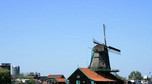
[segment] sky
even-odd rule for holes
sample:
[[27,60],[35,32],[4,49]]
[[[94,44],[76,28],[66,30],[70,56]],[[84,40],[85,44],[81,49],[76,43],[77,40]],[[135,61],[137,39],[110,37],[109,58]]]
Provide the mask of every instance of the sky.
[[104,42],[103,35],[103,29],[102,24],[106,24],[106,31],[107,45],[115,47],[121,50],[121,55],[109,52],[111,68],[114,69],[119,69],[120,71],[118,74],[127,78],[131,71],[140,71],[144,75],[148,75],[149,72],[152,72],[152,62],[151,64],[152,56],[151,52],[152,48],[152,25],[151,27],[152,19],[152,9],[151,0],[88,0],[0,0],[0,63],[11,63],[12,66],[20,66],[21,72],[25,73],[32,72],[40,72],[41,74],[46,76],[50,74],[64,74],[66,78],[70,76],[78,67],[82,67],[87,68],[90,62],[91,58],[91,48],[96,45],[93,42],[93,38],[103,43]]

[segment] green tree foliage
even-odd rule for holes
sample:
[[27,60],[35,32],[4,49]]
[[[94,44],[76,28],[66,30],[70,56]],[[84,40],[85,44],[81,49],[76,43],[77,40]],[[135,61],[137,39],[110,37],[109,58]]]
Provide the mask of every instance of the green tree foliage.
[[27,75],[30,76],[34,76],[35,75],[34,72],[31,72]]
[[24,74],[22,73],[18,75],[16,75],[16,77],[21,79],[24,78]]
[[114,75],[119,79],[125,81],[127,79],[124,77],[118,75],[118,74]]
[[18,75],[14,75],[13,78],[18,79],[33,79],[33,76],[29,75],[26,75],[22,73]]
[[7,84],[11,82],[10,71],[6,69],[0,68],[0,84]]
[[12,75],[12,78],[17,79],[17,78],[21,79],[24,78],[24,74],[23,73],[16,75]]
[[24,76],[24,79],[33,79],[33,76]]
[[29,84],[36,84],[36,81],[35,80],[31,80],[30,79]]
[[129,80],[133,79],[134,80],[141,80],[142,78],[142,74],[138,71],[132,71],[129,76]]

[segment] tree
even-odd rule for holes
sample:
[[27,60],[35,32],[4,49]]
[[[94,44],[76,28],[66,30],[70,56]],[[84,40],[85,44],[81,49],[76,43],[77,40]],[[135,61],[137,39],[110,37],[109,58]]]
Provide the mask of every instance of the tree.
[[10,71],[6,69],[0,68],[0,84],[8,84],[9,83],[10,84],[11,82],[11,80]]
[[16,79],[19,78],[21,79],[24,78],[24,74],[22,73],[17,75],[16,74]]
[[138,71],[132,71],[129,76],[129,80],[132,80],[130,79],[135,80],[141,80],[142,78],[142,76],[140,72]]
[[35,75],[34,72],[31,72],[27,75],[30,76],[34,76]]
[[29,75],[30,74],[27,75],[23,73],[20,74],[12,76],[16,79],[19,79],[17,78],[22,79],[33,79],[33,76]]
[[114,75],[119,79],[125,81],[127,79],[124,77],[118,75],[118,74]]
[[36,81],[35,80],[31,80],[30,79],[29,84],[36,84]]

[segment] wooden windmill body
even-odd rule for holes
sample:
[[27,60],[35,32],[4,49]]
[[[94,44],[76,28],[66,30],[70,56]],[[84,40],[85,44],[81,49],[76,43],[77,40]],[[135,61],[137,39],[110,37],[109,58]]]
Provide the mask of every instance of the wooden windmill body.
[[96,44],[93,48],[92,50],[92,54],[91,61],[89,67],[89,68],[95,71],[99,71],[112,72],[118,72],[118,70],[111,70],[109,56],[108,52],[109,48],[111,50],[113,50],[117,52],[122,52],[120,50],[110,46],[107,46],[106,41],[105,30],[105,26],[103,23],[104,38],[105,43],[103,44],[102,42],[102,44],[98,42],[95,40],[92,41]]

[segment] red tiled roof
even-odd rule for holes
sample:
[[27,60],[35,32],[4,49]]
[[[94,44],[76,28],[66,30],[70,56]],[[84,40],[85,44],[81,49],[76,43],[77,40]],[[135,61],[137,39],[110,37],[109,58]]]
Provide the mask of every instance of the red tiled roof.
[[64,78],[57,78],[57,81],[60,82],[66,82],[66,79]]
[[59,78],[63,78],[61,77],[65,78],[64,77],[63,75],[48,75],[47,79],[48,78],[57,78],[55,79]]
[[95,81],[110,81],[108,82],[117,81],[115,80],[111,80],[113,79],[106,78],[101,75],[99,75],[99,74],[95,72],[90,69],[86,68],[79,68],[87,77]]

